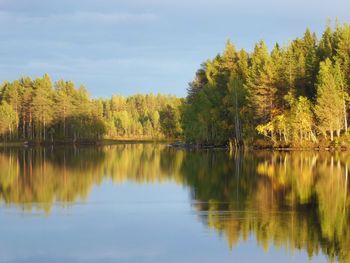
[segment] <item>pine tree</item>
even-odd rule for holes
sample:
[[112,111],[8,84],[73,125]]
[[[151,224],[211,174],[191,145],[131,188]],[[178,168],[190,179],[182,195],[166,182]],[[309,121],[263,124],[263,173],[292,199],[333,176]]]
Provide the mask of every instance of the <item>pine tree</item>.
[[41,139],[46,140],[46,133],[47,135],[46,129],[48,125],[49,125],[53,118],[53,96],[52,83],[50,77],[46,74],[41,78],[36,79],[33,83],[33,97],[31,103],[33,114],[33,120],[37,127],[38,131],[38,138]]
[[295,93],[294,84],[294,78],[290,79],[291,75],[286,76],[286,73],[287,69],[285,68],[291,69],[288,67],[292,65],[288,64],[289,61],[286,58],[286,53],[283,49],[282,50],[278,44],[276,44],[273,49],[271,53],[271,57],[272,63],[274,66],[275,76],[274,78],[275,82],[274,84],[276,88],[276,105],[279,109],[283,109],[284,100],[284,96],[289,92]]
[[55,114],[57,121],[62,123],[62,136],[66,138],[67,131],[66,127],[67,122],[67,118],[71,115],[74,110],[73,101],[74,88],[74,84],[71,82],[67,82],[63,80],[60,80],[55,83],[55,91],[54,98],[56,107],[55,108]]
[[33,114],[31,104],[32,106],[33,85],[33,81],[28,77],[24,77],[26,78],[21,78],[20,81],[21,89],[23,90],[21,98],[21,102],[22,108],[21,106],[20,120],[22,124],[22,138],[29,139],[33,139]]
[[238,59],[236,49],[232,42],[229,40],[228,40],[224,51],[222,55],[222,67],[224,72],[225,70],[226,76],[224,77],[228,78],[233,75],[237,75],[237,63]]
[[319,70],[319,59],[317,56],[317,38],[315,33],[310,33],[312,32],[308,29],[307,29],[304,34],[303,41],[304,45],[305,59],[305,81],[304,94],[306,97],[310,99],[314,99],[316,92],[315,84],[317,78],[317,74]]
[[256,45],[251,59],[251,66],[247,80],[247,87],[249,94],[249,99],[252,106],[255,111],[256,118],[258,123],[266,123],[272,120],[275,114],[276,106],[276,97],[277,89],[275,85],[275,76],[276,74],[274,66],[270,57],[268,51],[267,47],[263,41],[260,41],[258,45]]
[[336,51],[335,60],[340,64],[340,68],[344,76],[346,83],[349,88],[350,84],[350,25],[346,23],[342,26],[338,24],[336,28],[335,35],[335,39]]
[[320,40],[318,47],[318,54],[320,61],[323,61],[327,59],[333,59],[334,54],[335,52],[334,33],[330,25],[331,24],[328,24]]

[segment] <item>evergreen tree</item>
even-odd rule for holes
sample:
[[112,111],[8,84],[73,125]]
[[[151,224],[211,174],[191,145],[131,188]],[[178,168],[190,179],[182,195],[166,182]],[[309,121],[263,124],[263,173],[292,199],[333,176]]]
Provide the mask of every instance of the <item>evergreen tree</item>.
[[255,111],[255,115],[258,122],[268,122],[272,120],[275,114],[276,106],[276,97],[277,89],[275,85],[275,76],[276,74],[274,66],[270,57],[268,51],[267,47],[263,41],[260,41],[255,47],[251,60],[251,66],[247,80],[247,88],[249,92],[249,99],[251,104]]
[[62,123],[62,136],[65,137],[67,133],[67,118],[71,115],[74,110],[73,102],[74,84],[71,82],[67,82],[63,80],[59,80],[59,81],[55,83],[55,91],[54,98],[56,107],[55,108],[55,112],[56,120],[60,123]]
[[342,26],[338,24],[336,28],[335,35],[335,46],[336,52],[335,59],[339,64],[341,70],[345,79],[346,83],[349,88],[350,84],[350,25],[346,23]]
[[318,47],[318,54],[320,61],[323,61],[327,59],[333,59],[334,54],[335,52],[334,33],[332,29],[330,24],[328,24],[320,40]]
[[33,120],[36,126],[37,130],[37,137],[40,139],[46,140],[46,131],[47,127],[53,119],[53,93],[51,80],[47,74],[46,74],[41,78],[36,79],[33,83],[33,97],[31,102],[31,106],[33,109]]

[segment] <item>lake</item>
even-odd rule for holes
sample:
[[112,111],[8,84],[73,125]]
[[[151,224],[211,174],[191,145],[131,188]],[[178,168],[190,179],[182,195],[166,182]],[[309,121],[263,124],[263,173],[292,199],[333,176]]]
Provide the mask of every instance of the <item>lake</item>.
[[0,262],[207,262],[307,262],[350,261],[350,207],[348,169],[350,154],[308,151],[292,152],[250,152],[235,154],[224,151],[187,151],[154,144],[126,144],[99,147],[13,148],[0,148]]

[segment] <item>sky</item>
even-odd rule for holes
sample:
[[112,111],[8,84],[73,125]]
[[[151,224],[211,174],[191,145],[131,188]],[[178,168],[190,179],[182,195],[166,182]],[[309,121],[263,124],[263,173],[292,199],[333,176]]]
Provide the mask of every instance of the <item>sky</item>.
[[270,48],[277,42],[283,44],[303,34],[307,26],[320,35],[329,19],[350,22],[350,0],[246,0],[242,1],[228,0],[61,0],[0,0],[0,81],[17,79],[22,76],[40,77],[47,72],[55,82],[59,79],[72,80],[78,85],[84,84],[93,97],[106,97],[116,94],[125,96],[137,93],[163,93],[185,96],[187,87],[201,63],[222,51],[228,38],[238,47],[251,51],[258,40],[264,39]]

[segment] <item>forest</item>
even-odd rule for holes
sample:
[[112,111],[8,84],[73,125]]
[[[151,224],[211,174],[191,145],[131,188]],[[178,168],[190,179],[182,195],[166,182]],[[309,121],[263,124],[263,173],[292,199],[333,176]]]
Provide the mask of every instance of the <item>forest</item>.
[[350,141],[348,137],[348,128],[350,73],[350,27],[348,23],[342,24],[337,22],[334,28],[329,22],[319,40],[316,34],[307,29],[302,37],[294,39],[284,46],[276,43],[270,52],[264,41],[258,42],[250,53],[243,49],[237,50],[232,42],[228,41],[224,51],[213,58],[203,63],[196,73],[194,80],[189,84],[188,93],[183,109],[182,120],[184,135],[187,141],[203,144],[218,145],[230,143],[232,147],[240,147],[244,145],[298,146],[329,145],[345,144]]
[[42,141],[67,140],[72,141],[88,139],[97,140],[106,138],[117,139],[129,138],[138,139],[180,139],[196,145],[229,145],[233,148],[252,146],[274,147],[345,146],[350,145],[350,136],[348,132],[348,121],[350,96],[350,25],[337,23],[335,27],[328,23],[319,39],[316,34],[307,29],[302,37],[294,39],[285,45],[275,44],[271,51],[262,39],[256,44],[253,51],[237,50],[232,42],[228,41],[223,52],[203,63],[196,73],[194,80],[189,83],[187,98],[179,98],[169,95],[153,95],[113,96],[108,99],[92,99],[84,86],[76,87],[72,81],[59,80],[53,84],[48,74],[33,80],[26,76],[12,82],[5,81],[0,87],[0,135],[4,141],[16,141],[23,140]]
[[119,96],[113,96],[109,99],[92,99],[84,86],[76,87],[72,81],[59,80],[53,84],[47,73],[43,77],[34,79],[23,77],[12,82],[4,82],[0,88],[0,133],[4,141],[17,141],[26,140],[40,142],[89,140],[98,140],[104,138],[115,138],[150,139],[177,138],[181,132],[180,117],[180,106],[183,100],[169,95],[135,95],[127,97]]

